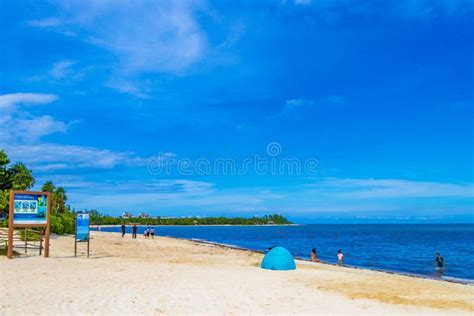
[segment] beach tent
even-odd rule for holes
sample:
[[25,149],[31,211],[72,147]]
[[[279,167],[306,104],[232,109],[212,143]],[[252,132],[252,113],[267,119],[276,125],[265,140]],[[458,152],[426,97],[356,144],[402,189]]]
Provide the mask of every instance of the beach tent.
[[274,247],[265,255],[261,263],[261,268],[265,269],[274,270],[295,270],[296,268],[295,262],[290,252],[286,249],[282,247]]

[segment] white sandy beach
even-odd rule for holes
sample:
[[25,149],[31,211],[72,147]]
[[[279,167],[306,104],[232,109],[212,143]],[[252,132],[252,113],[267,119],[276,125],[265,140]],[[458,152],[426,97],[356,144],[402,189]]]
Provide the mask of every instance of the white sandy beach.
[[[224,314],[228,315],[247,314],[373,314],[474,315],[474,286],[417,278],[358,269],[343,268],[327,265],[297,261],[298,269],[294,271],[267,271],[260,268],[261,254],[194,242],[160,237],[147,241],[140,235],[135,241],[128,235],[123,239],[119,234],[92,232],[91,257],[74,258],[74,238],[69,236],[51,239],[51,257],[46,259],[37,255],[21,256],[11,260],[0,256],[0,315],[48,314]],[[79,244],[79,250],[85,252],[86,244]]]

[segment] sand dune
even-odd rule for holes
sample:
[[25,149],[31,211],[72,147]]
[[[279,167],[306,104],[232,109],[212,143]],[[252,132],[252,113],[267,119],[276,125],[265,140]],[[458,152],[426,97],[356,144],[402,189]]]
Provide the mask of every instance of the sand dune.
[[[422,314],[426,315],[447,314],[461,314],[472,315],[474,311],[474,286],[422,279],[371,271],[337,267],[300,261],[296,271],[270,271],[259,269],[262,254],[168,238],[157,238],[153,240],[121,238],[119,234],[92,232],[91,257],[73,258],[74,239],[70,237],[60,237],[51,240],[51,257],[47,259],[32,255],[9,260],[0,256],[0,312],[7,315],[30,314],[208,314],[311,314],[315,313],[332,314]],[[85,251],[85,244],[80,244],[79,251]]]

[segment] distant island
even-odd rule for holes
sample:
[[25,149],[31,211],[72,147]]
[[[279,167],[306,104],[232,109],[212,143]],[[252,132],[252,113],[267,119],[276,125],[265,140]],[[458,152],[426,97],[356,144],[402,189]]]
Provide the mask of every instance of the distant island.
[[99,213],[99,212],[93,210],[88,212],[90,215],[90,221],[91,225],[122,225],[120,224],[131,225],[135,224],[140,225],[287,225],[294,224],[280,214],[266,215],[259,217],[253,216],[255,217],[162,217],[158,216],[154,217],[145,216],[129,217],[126,213],[119,217],[115,217]]

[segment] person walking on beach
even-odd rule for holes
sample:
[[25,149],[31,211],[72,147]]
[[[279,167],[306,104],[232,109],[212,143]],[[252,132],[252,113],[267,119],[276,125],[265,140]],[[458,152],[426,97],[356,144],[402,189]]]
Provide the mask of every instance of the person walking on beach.
[[126,228],[125,224],[123,224],[121,225],[122,239],[124,237],[126,232]]
[[151,236],[152,239],[154,239],[155,231],[154,232],[154,227],[151,227],[149,230],[149,232]]
[[435,262],[436,263],[439,270],[443,270],[444,268],[444,258],[439,254],[441,253],[436,253],[436,257]]
[[320,262],[320,261],[317,257],[316,248],[313,248],[311,254],[311,261],[314,262]]
[[337,258],[338,262],[337,261],[338,266],[342,266],[343,264],[343,258],[344,256],[341,250],[338,250]]
[[132,238],[136,239],[137,237],[137,226],[135,223],[132,228]]

